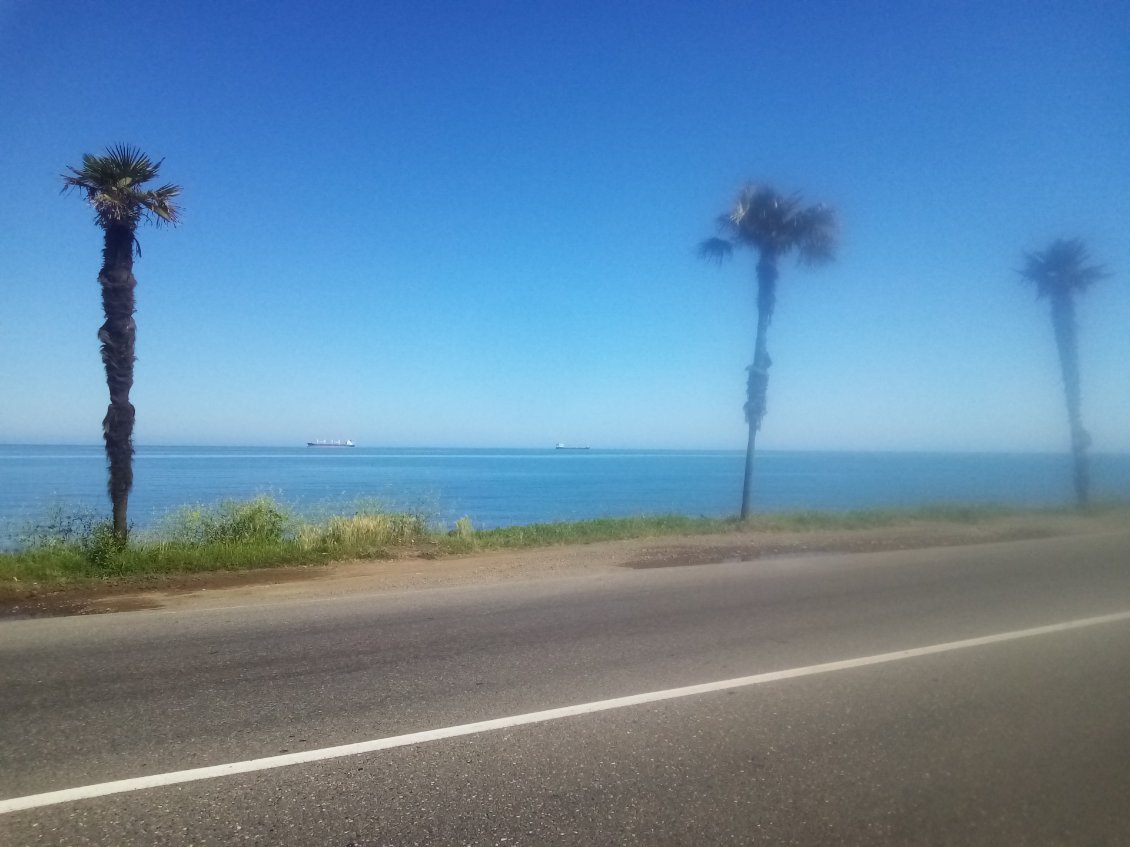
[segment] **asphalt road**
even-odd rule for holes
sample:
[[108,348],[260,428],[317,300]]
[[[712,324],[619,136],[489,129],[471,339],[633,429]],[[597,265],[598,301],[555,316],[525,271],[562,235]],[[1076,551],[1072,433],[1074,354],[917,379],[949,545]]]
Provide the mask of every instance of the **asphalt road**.
[[[1130,611],[1130,532],[970,547],[618,571],[593,576],[233,608],[0,622],[0,800],[124,779],[312,750],[695,684],[792,669]],[[1130,844],[1130,618],[1101,624],[348,756],[0,814],[0,844],[132,845],[689,844]]]

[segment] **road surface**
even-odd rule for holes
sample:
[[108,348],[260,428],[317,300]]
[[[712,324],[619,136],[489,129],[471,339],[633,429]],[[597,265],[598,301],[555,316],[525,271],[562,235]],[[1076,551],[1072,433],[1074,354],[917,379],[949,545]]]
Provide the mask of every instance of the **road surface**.
[[[1130,844],[1130,771],[1130,532],[964,547],[598,572],[580,577],[254,605],[0,623],[0,845],[98,845],[729,844]],[[223,764],[246,772],[216,776]]]

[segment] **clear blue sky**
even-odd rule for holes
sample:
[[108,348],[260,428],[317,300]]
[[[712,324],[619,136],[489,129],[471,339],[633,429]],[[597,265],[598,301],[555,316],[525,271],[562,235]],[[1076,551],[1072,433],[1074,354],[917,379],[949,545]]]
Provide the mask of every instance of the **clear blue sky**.
[[136,441],[142,444],[299,444],[310,438],[351,438],[367,446],[544,446],[561,441],[604,447],[743,447],[743,383],[754,331],[753,255],[719,269],[698,260],[694,250],[744,179],[761,179],[837,206],[844,220],[839,262],[816,271],[785,265],[770,347],[775,361],[761,445],[781,449],[1067,449],[1066,420],[1047,306],[1014,274],[1023,253],[1060,236],[1081,236],[1116,276],[1093,288],[1080,307],[1085,420],[1099,450],[1130,451],[1130,3],[1122,1],[705,3],[367,2],[0,2],[0,152],[8,179],[1,199],[0,442],[98,443],[107,396],[97,346],[101,234],[78,196],[59,196],[60,173],[83,154],[128,141],[165,160],[161,177],[184,185],[182,227],[140,230]]

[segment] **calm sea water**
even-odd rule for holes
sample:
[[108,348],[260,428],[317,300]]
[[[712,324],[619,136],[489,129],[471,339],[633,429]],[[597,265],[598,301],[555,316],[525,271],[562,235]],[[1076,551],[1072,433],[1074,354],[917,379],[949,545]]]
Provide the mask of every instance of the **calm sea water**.
[[[673,512],[717,517],[737,513],[744,455],[737,451],[582,451],[455,449],[139,447],[135,459],[135,487],[131,499],[131,518],[138,527],[150,526],[176,507],[268,493],[307,516],[346,511],[361,499],[374,498],[394,507],[418,508],[447,523],[467,514],[480,527],[617,515]],[[765,452],[758,455],[756,505],[760,510],[902,506],[958,501],[1042,505],[1067,503],[1071,496],[1070,464],[1067,455]],[[25,524],[42,520],[55,508],[107,511],[105,459],[100,446],[0,446],[0,540],[9,542]],[[1092,460],[1096,496],[1130,498],[1130,455],[1099,455]]]

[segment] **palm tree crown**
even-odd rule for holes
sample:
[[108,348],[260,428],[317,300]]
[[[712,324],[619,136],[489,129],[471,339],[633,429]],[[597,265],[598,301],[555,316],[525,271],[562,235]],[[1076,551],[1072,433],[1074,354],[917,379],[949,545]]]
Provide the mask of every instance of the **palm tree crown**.
[[1094,283],[1110,275],[1101,265],[1086,265],[1089,260],[1085,243],[1080,239],[1057,239],[1042,252],[1025,254],[1025,266],[1018,272],[1026,279],[1036,284],[1038,296],[1042,297],[1083,291]]
[[116,224],[123,224],[133,231],[143,217],[158,223],[176,224],[182,211],[173,200],[181,193],[181,186],[167,184],[151,190],[143,189],[144,184],[156,178],[162,162],[154,162],[145,154],[136,148],[128,145],[117,145],[107,149],[104,155],[84,154],[81,168],[68,167],[70,173],[63,175],[64,191],[76,190],[83,194],[88,203],[93,207],[97,224],[104,229]]
[[718,217],[719,230],[726,236],[707,239],[700,243],[699,252],[703,258],[721,261],[729,257],[735,246],[746,246],[756,249],[765,257],[777,258],[796,250],[800,262],[812,265],[824,264],[833,260],[838,233],[837,217],[833,209],[822,204],[802,208],[799,194],[783,195],[765,184],[750,183],[741,189],[731,211]]

